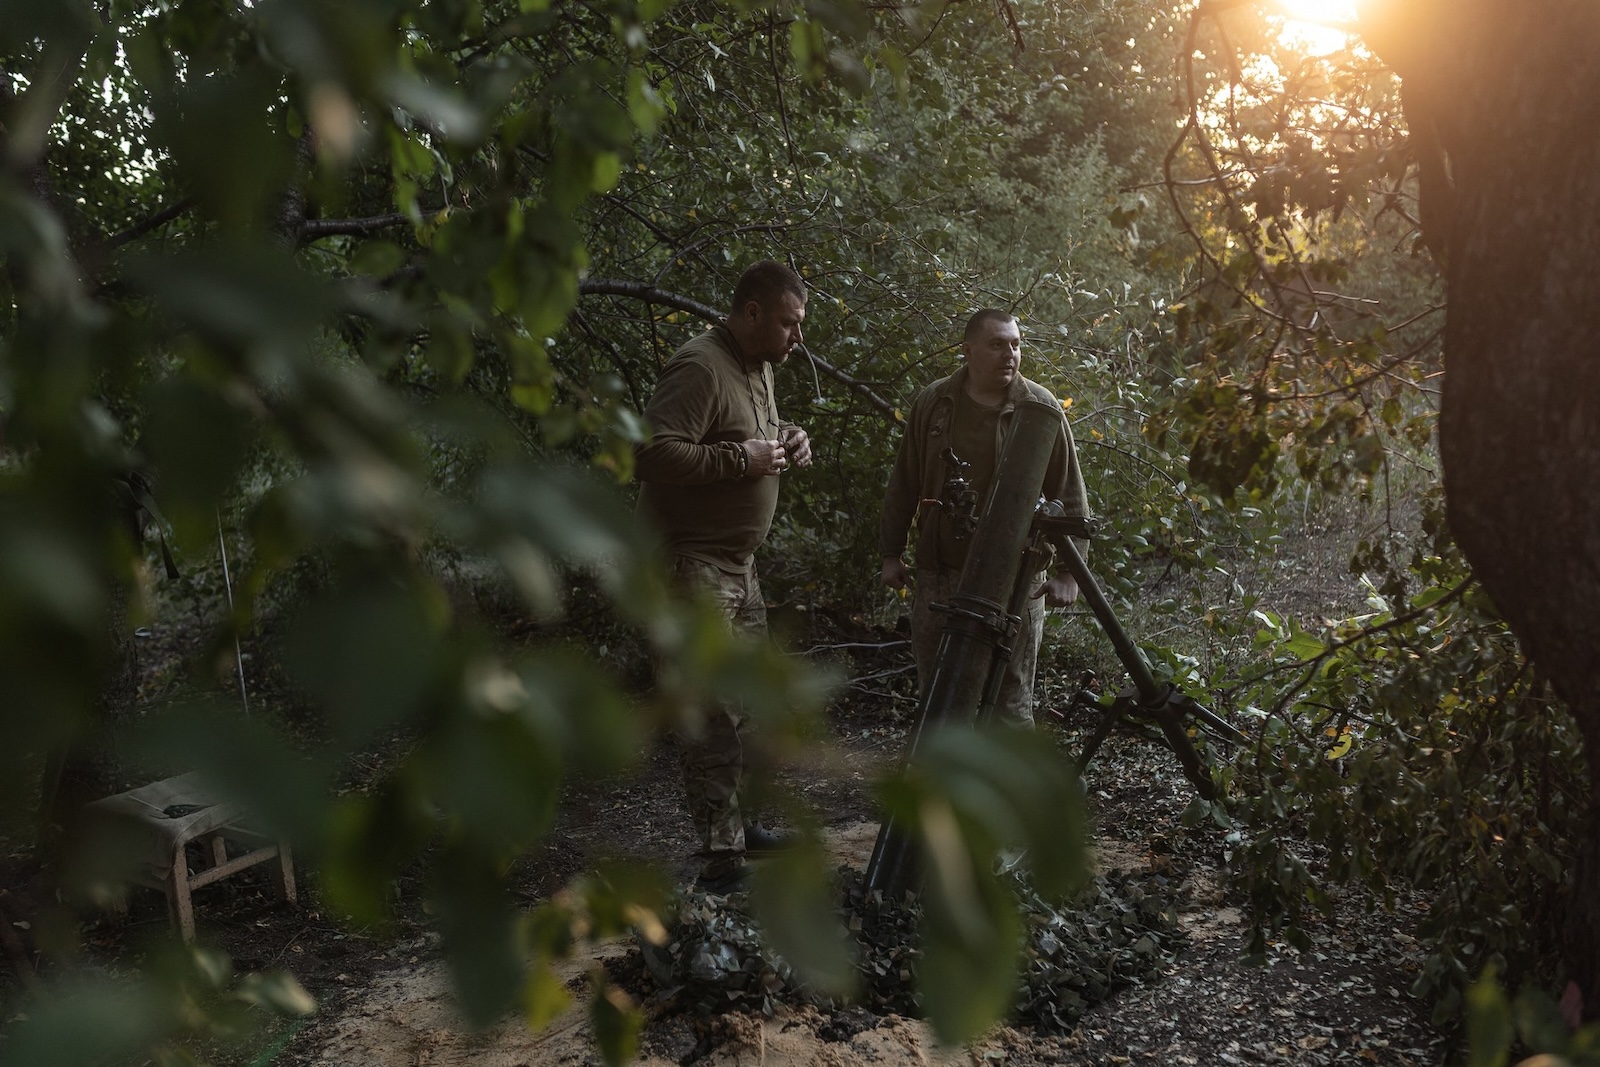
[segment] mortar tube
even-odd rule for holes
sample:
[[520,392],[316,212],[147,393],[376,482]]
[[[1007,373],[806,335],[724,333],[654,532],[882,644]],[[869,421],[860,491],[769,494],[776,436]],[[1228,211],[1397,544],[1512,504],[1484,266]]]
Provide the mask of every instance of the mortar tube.
[[[955,721],[970,724],[975,720],[998,648],[1006,636],[1007,609],[1063,415],[1057,406],[1029,399],[1016,407],[1011,431],[995,469],[995,478],[954,596],[945,608],[950,617],[941,635],[933,673],[919,703],[918,719],[907,746],[905,764],[914,758],[924,736]],[[921,872],[912,835],[885,817],[863,879],[864,890],[892,899],[920,888]]]
[[1008,609],[1007,630],[1002,641],[997,644],[977,714],[977,721],[982,724],[990,723],[1000,690],[1003,686],[1009,660],[1014,656],[1018,641],[1031,638],[1031,632],[1025,632],[1029,602],[1032,598],[1034,580],[1048,560],[1048,552],[1041,537],[1034,533],[1025,550],[1015,578]]

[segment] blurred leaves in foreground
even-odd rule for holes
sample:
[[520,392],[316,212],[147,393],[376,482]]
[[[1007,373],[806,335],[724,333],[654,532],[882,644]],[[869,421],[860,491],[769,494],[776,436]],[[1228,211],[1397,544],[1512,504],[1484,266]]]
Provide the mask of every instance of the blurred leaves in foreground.
[[1044,736],[1010,729],[950,729],[930,738],[912,765],[884,787],[898,818],[916,835],[927,861],[927,889],[900,901],[862,893],[859,873],[843,866],[830,878],[819,845],[810,838],[797,853],[761,862],[751,894],[724,898],[689,889],[669,904],[665,940],[640,939],[645,960],[660,985],[708,1005],[739,1004],[769,1012],[776,1003],[809,1003],[835,1009],[849,1004],[929,1018],[943,1042],[969,1040],[997,1020],[1019,1013],[1049,1027],[1062,1027],[1115,986],[1150,972],[1177,943],[1175,911],[1132,880],[1098,879],[1087,889],[1082,797],[1070,762]]
[[[1467,1067],[1507,1067],[1514,1049],[1532,1054],[1516,1061],[1516,1067],[1593,1067],[1600,1062],[1600,1024],[1592,1023],[1577,1028],[1568,1020],[1579,1013],[1582,996],[1572,1004],[1560,1003],[1542,991],[1529,987],[1509,999],[1492,964],[1467,991],[1465,1018],[1468,1044]],[[1574,984],[1567,990],[1567,999],[1577,995]]]
[[[817,708],[824,686],[772,649],[732,641],[702,607],[670,600],[650,542],[617,490],[646,427],[620,403],[617,377],[568,374],[550,364],[550,336],[566,328],[587,256],[573,214],[616,181],[624,157],[661,114],[640,33],[668,4],[624,5],[591,27],[586,12],[504,3],[272,0],[242,5],[53,2],[0,5],[0,684],[0,787],[10,831],[29,832],[41,763],[87,769],[112,735],[117,761],[98,788],[123,789],[131,777],[194,771],[294,845],[327,903],[361,924],[387,921],[402,871],[424,884],[468,1018],[483,1023],[520,1004],[535,1019],[549,1016],[548,960],[576,939],[652,920],[659,891],[636,879],[573,890],[571,938],[554,946],[508,897],[506,872],[548,832],[567,776],[621,773],[663,724],[693,724],[712,698],[741,699],[780,736]],[[130,673],[129,634],[152,613],[143,537],[161,532],[191,568],[231,544],[235,579],[215,652],[257,628],[271,631],[288,686],[318,729],[293,731],[205,691],[148,715],[105,679]],[[238,1032],[246,1005],[299,1013],[309,1007],[287,978],[232,978],[216,955],[196,949],[189,961],[87,990],[44,990],[5,1037],[8,1060],[84,1064],[158,1050],[181,1033]],[[531,619],[558,618],[571,581],[590,580],[673,673],[644,701],[597,657],[552,646],[514,647],[453,604],[437,558],[442,554],[503,578]],[[43,836],[72,899],[100,896],[118,874],[75,824],[73,808],[47,776]],[[625,1059],[637,1021],[624,997],[601,990],[595,1023],[608,1058]],[[133,509],[115,489],[135,471],[152,473],[162,514]],[[378,746],[395,755],[357,792],[343,788],[350,758]],[[594,30],[587,60],[564,51],[562,39]],[[67,961],[76,951],[66,916],[57,948]]]

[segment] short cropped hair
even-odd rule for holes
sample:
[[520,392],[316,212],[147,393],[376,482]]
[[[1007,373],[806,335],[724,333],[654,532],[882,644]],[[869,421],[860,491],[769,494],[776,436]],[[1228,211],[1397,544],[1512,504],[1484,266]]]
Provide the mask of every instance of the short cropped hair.
[[963,342],[971,342],[981,333],[985,323],[989,321],[1007,322],[1015,320],[1015,316],[1009,312],[995,308],[984,308],[973,314],[966,323],[963,338]]
[[774,260],[763,260],[750,265],[740,276],[733,291],[732,308],[737,314],[753,300],[764,308],[770,307],[781,294],[789,293],[804,303],[807,297],[805,285],[797,273],[785,264]]

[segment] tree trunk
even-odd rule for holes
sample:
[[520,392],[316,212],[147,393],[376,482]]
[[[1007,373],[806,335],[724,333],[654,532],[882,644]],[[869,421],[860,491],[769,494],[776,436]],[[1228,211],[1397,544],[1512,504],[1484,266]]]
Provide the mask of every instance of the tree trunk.
[[[1445,340],[1445,382],[1440,439],[1452,532],[1527,653],[1552,680],[1582,729],[1590,777],[1590,808],[1564,944],[1571,975],[1583,992],[1586,1017],[1594,1018],[1600,1005],[1600,682],[1600,370],[1600,81],[1600,12],[1590,0],[1451,0],[1414,0],[1403,22],[1395,19],[1372,43],[1407,83],[1408,121],[1432,124],[1449,169],[1444,254],[1449,306]],[[1410,114],[1414,97],[1424,113]]]

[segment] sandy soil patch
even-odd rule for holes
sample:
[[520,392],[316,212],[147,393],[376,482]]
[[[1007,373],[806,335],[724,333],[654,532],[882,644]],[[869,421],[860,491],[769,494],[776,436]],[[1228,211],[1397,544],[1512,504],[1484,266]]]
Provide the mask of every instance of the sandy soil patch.
[[[543,1031],[533,1033],[517,1018],[485,1031],[473,1031],[455,1012],[444,963],[431,961],[385,972],[357,1001],[346,1004],[317,1049],[308,1050],[308,1062],[319,1067],[347,1067],[357,1064],[379,1067],[536,1067],[599,1064],[588,1019],[589,992],[585,976],[590,969],[631,952],[631,940],[621,939],[602,944],[590,956],[561,964],[556,973],[574,992],[575,1004]],[[703,1050],[693,1061],[706,1067],[917,1067],[1006,1062],[1023,1037],[1006,1027],[965,1049],[942,1048],[925,1022],[890,1016],[864,1021],[858,1033],[842,1032],[833,1018],[812,1008],[780,1008],[771,1018],[731,1014],[711,1021],[702,1031],[686,1032],[646,1041],[637,1063],[644,1067],[676,1067],[684,1054],[698,1044]],[[868,862],[879,829],[875,821],[862,821],[826,832],[824,842],[835,862],[860,869]],[[1096,869],[1140,870],[1150,866],[1150,852],[1127,842],[1105,839],[1094,843]]]

